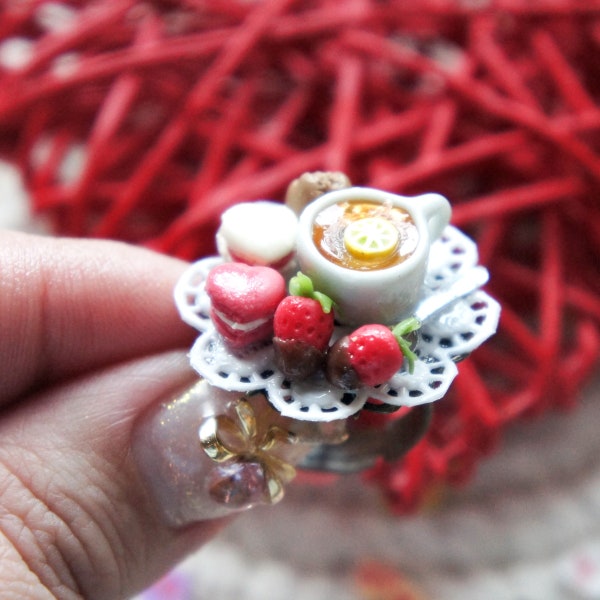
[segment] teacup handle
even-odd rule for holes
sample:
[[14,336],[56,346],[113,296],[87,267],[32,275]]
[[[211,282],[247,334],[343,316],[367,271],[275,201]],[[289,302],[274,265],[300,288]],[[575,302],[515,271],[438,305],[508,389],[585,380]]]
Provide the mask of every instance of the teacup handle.
[[451,215],[451,207],[449,202],[444,196],[434,193],[429,193],[418,197],[418,208],[426,220],[431,242],[435,240],[440,236],[442,232],[449,223]]

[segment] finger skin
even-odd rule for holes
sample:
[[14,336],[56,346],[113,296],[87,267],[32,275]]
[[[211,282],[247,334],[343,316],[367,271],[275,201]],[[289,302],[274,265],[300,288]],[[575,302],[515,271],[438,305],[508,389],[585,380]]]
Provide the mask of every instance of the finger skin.
[[194,378],[184,351],[175,348],[188,348],[195,333],[181,322],[172,301],[172,289],[187,264],[140,248],[114,242],[47,238],[11,232],[0,232],[0,381],[0,586],[3,598],[83,598],[94,600],[128,598],[150,583],[221,528],[224,521],[200,522],[178,531],[164,522],[140,476],[130,449],[135,424],[148,409]]
[[0,554],[13,560],[0,566],[0,585],[4,591],[28,584],[28,595],[15,597],[108,600],[128,597],[142,589],[220,529],[225,521],[200,522],[181,530],[170,527],[162,519],[139,475],[131,450],[131,440],[136,424],[146,409],[189,384],[193,377],[184,353],[173,352],[120,365],[57,387],[50,392],[13,405],[0,423],[0,507]]
[[59,239],[5,231],[0,233],[0,355],[3,359],[0,364],[0,405],[8,403],[20,395],[99,366],[104,366],[134,357],[188,345],[194,333],[180,321],[171,298],[173,287],[187,263],[123,243],[94,240]]

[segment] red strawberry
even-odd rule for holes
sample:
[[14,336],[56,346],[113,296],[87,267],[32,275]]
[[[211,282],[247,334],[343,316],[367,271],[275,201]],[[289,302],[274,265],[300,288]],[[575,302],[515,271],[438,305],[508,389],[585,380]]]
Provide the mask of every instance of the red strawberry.
[[279,304],[274,317],[274,334],[278,339],[302,341],[321,351],[326,350],[333,331],[333,312],[325,313],[320,303],[316,300],[311,298],[298,296],[288,296]]
[[286,294],[285,281],[281,275],[272,268],[259,266],[250,266],[240,263],[224,263],[211,270],[207,278],[205,289],[211,300],[211,317],[217,330],[232,348],[239,349],[268,340],[273,334],[273,316],[276,308]]
[[334,318],[331,301],[327,296],[314,291],[311,280],[301,272],[290,281],[290,294],[278,305],[274,318],[274,345],[276,365],[290,379],[304,378],[310,376],[324,364],[327,347],[334,329]]
[[335,385],[344,389],[356,389],[362,386],[376,386],[384,383],[392,377],[401,367],[406,356],[409,364],[409,372],[413,370],[415,356],[403,336],[413,332],[420,326],[416,319],[411,318],[404,321],[392,329],[384,325],[372,324],[361,326],[352,333],[343,337],[334,344],[328,353],[326,373],[328,380]]

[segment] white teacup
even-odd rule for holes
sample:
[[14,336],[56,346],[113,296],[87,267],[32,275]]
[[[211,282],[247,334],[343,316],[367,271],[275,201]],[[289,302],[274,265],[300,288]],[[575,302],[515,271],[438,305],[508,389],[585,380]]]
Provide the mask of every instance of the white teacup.
[[[342,324],[355,325],[369,323],[394,324],[411,315],[416,304],[424,281],[431,242],[438,238],[449,222],[451,214],[450,204],[442,195],[432,193],[413,197],[406,197],[371,188],[353,187],[330,192],[313,201],[302,212],[299,223],[297,246],[297,258],[301,270],[312,279],[315,288],[334,299],[336,316]],[[313,238],[313,229],[318,217],[324,209],[339,203],[360,201],[396,207],[406,211],[416,228],[416,246],[402,262],[383,268],[360,270],[337,264],[320,251]]]

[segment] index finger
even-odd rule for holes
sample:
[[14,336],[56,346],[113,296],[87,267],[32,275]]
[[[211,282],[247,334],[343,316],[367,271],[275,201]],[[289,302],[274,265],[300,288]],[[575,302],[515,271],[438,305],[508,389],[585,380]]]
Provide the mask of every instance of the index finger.
[[15,232],[0,232],[0,355],[1,405],[26,392],[87,371],[125,360],[190,344],[193,331],[181,322],[172,300],[172,289],[187,263],[120,242],[43,237]]

